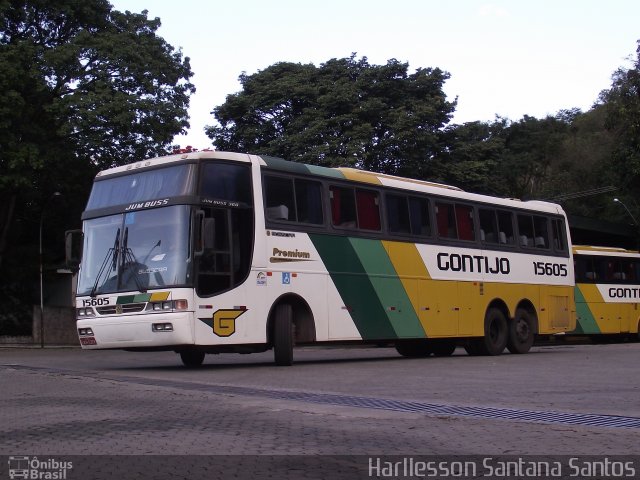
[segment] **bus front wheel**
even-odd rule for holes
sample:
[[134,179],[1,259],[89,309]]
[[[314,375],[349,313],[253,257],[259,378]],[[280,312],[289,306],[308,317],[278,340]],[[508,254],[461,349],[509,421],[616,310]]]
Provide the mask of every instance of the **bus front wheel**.
[[205,357],[205,353],[203,352],[191,350],[185,350],[180,352],[179,352],[181,360],[184,366],[188,368],[196,368],[202,365]]
[[293,343],[294,337],[292,316],[293,318],[292,307],[290,304],[282,303],[276,306],[274,318],[273,331],[273,344],[275,364],[279,366],[289,366],[293,364]]
[[534,343],[534,322],[532,316],[527,310],[521,308],[517,308],[513,320],[509,326],[509,337],[507,347],[510,353],[515,354],[523,354],[528,352]]

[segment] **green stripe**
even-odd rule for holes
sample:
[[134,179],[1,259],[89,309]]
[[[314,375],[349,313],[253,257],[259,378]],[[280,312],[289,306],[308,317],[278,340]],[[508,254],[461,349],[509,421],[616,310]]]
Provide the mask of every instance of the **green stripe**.
[[145,302],[149,301],[151,297],[151,293],[142,293],[144,294],[139,294],[119,296],[117,300],[116,304],[125,304],[134,303]]
[[134,303],[135,295],[126,295],[124,296],[119,296],[116,303],[119,304],[123,304]]
[[274,169],[291,173],[304,174],[308,175],[310,174],[343,179],[345,178],[341,171],[331,168],[318,166],[289,161],[277,157],[265,156],[261,156],[262,160],[266,163],[267,167]]
[[425,333],[423,328],[400,279],[381,241],[325,235],[309,235],[331,277],[359,332],[363,339],[424,338]]
[[344,303],[349,309],[350,314],[362,338],[368,340],[396,338],[395,332],[378,297],[377,293],[358,256],[348,238],[336,236],[309,234],[311,239],[320,255]]
[[410,299],[381,241],[351,238],[350,241],[364,268],[367,273],[378,298],[384,309],[397,337],[402,338],[425,338],[425,332],[414,309]]
[[601,333],[596,321],[580,289],[576,286],[574,290],[575,292],[575,299],[577,319],[576,328],[572,333],[583,334],[597,334]]

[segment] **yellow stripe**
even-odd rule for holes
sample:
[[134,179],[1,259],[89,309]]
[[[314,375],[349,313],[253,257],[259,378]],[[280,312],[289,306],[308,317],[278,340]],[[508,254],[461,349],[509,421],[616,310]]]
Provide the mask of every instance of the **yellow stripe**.
[[355,169],[347,168],[338,168],[339,171],[349,180],[367,183],[381,185],[381,182],[377,175],[371,172],[363,171]]
[[160,301],[164,301],[168,299],[170,292],[156,292],[151,295],[150,301],[153,302]]
[[408,277],[413,278],[429,279],[431,278],[417,249],[416,245],[412,243],[403,243],[399,242],[381,241],[393,264],[397,274],[402,278]]
[[390,259],[417,316],[425,332],[430,336],[430,331],[427,318],[424,314],[423,309],[420,303],[420,288],[424,282],[418,281],[431,278],[415,245],[411,243],[406,243],[381,241]]

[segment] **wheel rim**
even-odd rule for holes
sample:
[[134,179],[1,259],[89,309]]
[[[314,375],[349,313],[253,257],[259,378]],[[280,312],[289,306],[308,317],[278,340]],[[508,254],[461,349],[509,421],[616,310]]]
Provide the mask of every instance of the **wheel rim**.
[[516,340],[520,342],[525,342],[528,340],[530,333],[530,329],[529,324],[525,319],[519,318],[515,326]]

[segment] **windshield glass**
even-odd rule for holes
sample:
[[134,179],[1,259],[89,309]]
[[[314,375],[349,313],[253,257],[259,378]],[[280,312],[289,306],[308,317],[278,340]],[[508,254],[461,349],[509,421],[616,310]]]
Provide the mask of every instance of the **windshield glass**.
[[84,223],[84,248],[78,283],[78,295],[91,295],[130,291],[144,291],[148,289],[184,285],[190,283],[190,253],[189,246],[190,206],[172,206],[170,207],[138,211],[89,220]]
[[86,210],[102,208],[110,206],[127,204],[175,196],[188,195],[193,193],[196,168],[191,164],[182,164],[151,170],[146,170],[121,176],[96,180],[93,186],[87,205]]

